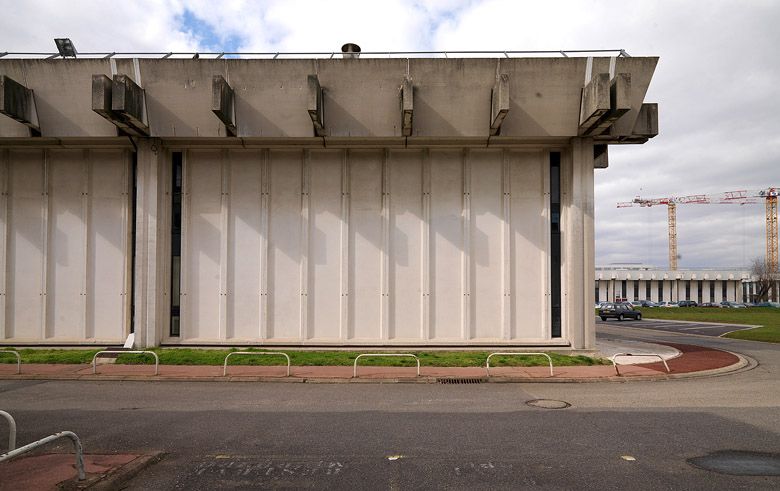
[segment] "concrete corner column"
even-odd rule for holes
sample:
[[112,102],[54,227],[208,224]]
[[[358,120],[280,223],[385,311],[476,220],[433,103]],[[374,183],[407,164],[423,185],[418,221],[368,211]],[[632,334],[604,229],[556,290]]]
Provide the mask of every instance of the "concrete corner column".
[[563,172],[564,177],[563,190],[567,195],[563,229],[565,235],[564,272],[564,287],[565,332],[574,349],[595,349],[595,316],[593,310],[595,299],[594,287],[595,277],[594,222],[594,175],[593,140],[589,138],[573,138],[568,169]]
[[167,228],[170,202],[166,198],[168,171],[166,155],[158,139],[142,138],[137,143],[137,164],[136,177],[137,181],[136,210],[134,317],[134,326],[137,346],[145,348],[159,346],[169,314],[169,301],[166,295],[168,278],[167,271],[168,258],[166,254],[168,244],[170,240],[170,232]]

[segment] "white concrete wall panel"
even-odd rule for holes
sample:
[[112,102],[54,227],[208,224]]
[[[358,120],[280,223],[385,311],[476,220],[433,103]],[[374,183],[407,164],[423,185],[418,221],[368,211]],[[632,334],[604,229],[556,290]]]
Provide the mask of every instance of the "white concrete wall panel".
[[182,239],[182,264],[184,283],[181,290],[186,295],[185,312],[182,321],[183,338],[219,340],[220,312],[220,262],[222,190],[222,153],[218,151],[191,150],[187,152],[185,162],[185,177],[186,195],[183,207],[183,218],[186,222],[187,235]]
[[502,254],[502,211],[503,204],[502,171],[503,160],[501,151],[470,152],[468,157],[470,161],[471,229],[471,302],[471,331],[467,338],[476,338],[499,339],[502,334],[502,277],[503,273]]
[[128,280],[129,222],[128,209],[131,177],[130,172],[129,156],[125,151],[90,151],[89,157],[90,161],[89,203],[87,240],[88,254],[86,298],[87,302],[86,337],[98,339],[123,339],[129,331],[125,314],[125,305],[128,300]]
[[308,327],[306,335],[307,339],[335,340],[341,338],[341,320],[340,313],[342,292],[341,287],[341,229],[343,225],[341,220],[342,192],[342,167],[343,151],[311,151],[308,174],[310,194],[308,242]]
[[47,303],[46,336],[55,339],[78,339],[83,337],[85,326],[83,297],[85,293],[84,274],[86,267],[85,219],[82,201],[83,185],[86,176],[82,151],[49,151],[49,202],[50,210],[49,221]]
[[261,192],[262,188],[264,157],[259,151],[229,151],[229,226],[227,241],[228,248],[227,271],[227,339],[254,340],[261,337],[261,277],[266,274],[262,265],[262,252],[265,242],[262,234],[263,216]]
[[46,252],[44,229],[45,222],[44,217],[44,151],[10,151],[8,173],[8,218],[6,300],[6,338],[33,340],[42,339],[44,322],[43,315],[44,256]]
[[422,237],[425,224],[423,220],[422,187],[423,151],[391,151],[389,164],[390,220],[389,247],[389,338],[399,340],[420,340],[422,336],[422,317],[423,313],[422,294]]
[[[549,169],[542,152],[506,152],[510,168],[511,216],[511,251],[512,269],[511,273],[512,321],[512,338],[549,338],[548,314],[549,307],[545,293],[549,288],[547,281],[548,254],[547,249],[547,238],[549,234],[549,221],[542,211],[547,208],[545,182]],[[606,299],[606,282],[602,282],[599,294]]]
[[383,233],[385,217],[383,215],[383,177],[384,151],[349,151],[349,182],[350,186],[349,207],[349,264],[348,268],[349,302],[349,329],[347,335],[348,339],[376,340],[382,338],[382,295]]
[[463,313],[459,307],[463,298],[462,271],[462,253],[464,244],[463,215],[463,153],[459,151],[430,151],[431,197],[430,236],[431,292],[430,314],[431,322],[430,335],[432,339],[453,340],[461,338],[462,317]]
[[301,327],[301,276],[300,265],[302,256],[301,243],[302,198],[301,193],[303,153],[299,151],[271,150],[269,154],[270,194],[269,221],[268,280],[268,338],[279,339],[300,340],[302,336]]

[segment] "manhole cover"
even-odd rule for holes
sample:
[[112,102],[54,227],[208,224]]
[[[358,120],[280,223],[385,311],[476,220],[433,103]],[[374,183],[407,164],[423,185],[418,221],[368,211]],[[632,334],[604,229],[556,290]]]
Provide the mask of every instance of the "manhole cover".
[[543,399],[538,399],[536,400],[530,400],[526,402],[526,404],[533,407],[537,407],[547,409],[564,409],[569,407],[572,405],[569,403],[564,401]]
[[689,463],[699,468],[725,474],[747,476],[780,476],[780,454],[744,451],[727,450],[714,452],[704,456],[693,458],[688,460]]

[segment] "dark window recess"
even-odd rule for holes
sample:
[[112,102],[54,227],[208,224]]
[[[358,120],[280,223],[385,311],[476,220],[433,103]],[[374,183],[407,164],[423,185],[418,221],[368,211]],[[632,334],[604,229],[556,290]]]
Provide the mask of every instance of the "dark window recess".
[[[727,282],[726,280],[722,280],[722,300],[725,301],[727,300]],[[744,283],[743,285],[743,296],[747,297],[744,293]],[[736,288],[735,290],[735,295],[736,293]]]
[[621,283],[621,300],[626,300],[627,298],[627,280],[622,280]]
[[[595,288],[595,297],[594,297],[596,302],[598,303],[599,301],[599,288],[597,285]],[[598,282],[597,283],[598,285]]]
[[664,302],[663,281],[658,281],[658,302]]
[[709,298],[709,302],[714,304],[715,300],[715,296],[716,282],[714,281],[710,281]]
[[645,283],[645,300],[650,301],[651,299],[651,285],[652,281],[650,280],[646,280]]
[[561,309],[562,305],[561,284],[561,225],[560,221],[561,209],[561,195],[560,168],[561,156],[560,152],[550,152],[550,182],[551,250],[550,266],[551,276],[550,284],[551,290],[551,337],[561,337]]
[[633,300],[638,302],[639,298],[639,289],[640,289],[638,280],[634,280],[633,289]]
[[703,287],[703,281],[698,281],[697,284],[697,303],[702,303]]
[[183,181],[182,152],[172,152],[171,222],[171,283],[170,294],[171,305],[170,336],[175,337],[180,336],[180,296],[181,274],[181,257],[182,189]]

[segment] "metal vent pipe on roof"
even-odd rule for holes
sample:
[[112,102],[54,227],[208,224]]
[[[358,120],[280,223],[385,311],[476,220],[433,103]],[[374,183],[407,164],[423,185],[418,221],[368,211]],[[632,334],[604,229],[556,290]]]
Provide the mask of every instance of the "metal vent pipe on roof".
[[360,46],[356,44],[352,43],[346,43],[341,47],[342,53],[342,57],[346,59],[349,58],[359,58],[361,50]]

